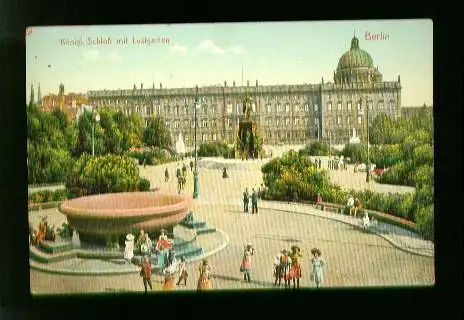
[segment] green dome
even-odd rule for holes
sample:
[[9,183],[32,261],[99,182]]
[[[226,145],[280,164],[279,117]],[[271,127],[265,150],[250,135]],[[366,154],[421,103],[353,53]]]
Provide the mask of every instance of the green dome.
[[352,38],[350,50],[345,53],[339,60],[338,69],[343,69],[366,68],[373,68],[373,61],[371,57],[368,52],[359,48],[359,40],[355,37]]

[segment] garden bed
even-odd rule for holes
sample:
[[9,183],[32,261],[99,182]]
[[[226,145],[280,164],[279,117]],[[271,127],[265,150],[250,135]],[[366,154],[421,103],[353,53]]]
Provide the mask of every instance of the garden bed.
[[[418,232],[417,226],[414,222],[404,219],[388,214],[368,209],[369,208],[363,208],[357,212],[362,215],[366,210],[370,217],[374,217],[376,220],[384,222],[401,227],[410,231]],[[321,202],[322,203],[318,203],[307,201],[301,201],[302,203],[315,205],[317,209],[326,211],[330,211],[342,214],[346,206],[337,204]]]

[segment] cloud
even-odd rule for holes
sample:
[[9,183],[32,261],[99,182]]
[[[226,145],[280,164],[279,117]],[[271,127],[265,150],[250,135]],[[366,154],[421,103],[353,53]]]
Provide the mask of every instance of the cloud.
[[82,53],[82,57],[83,61],[92,61],[99,60],[100,58],[100,54],[98,50],[94,49],[85,51]]
[[108,59],[111,61],[118,62],[123,60],[121,56],[119,55],[118,51],[114,51],[112,52],[108,55]]
[[171,46],[169,50],[172,53],[187,53],[187,47],[181,45],[175,44]]
[[214,44],[214,42],[210,40],[204,40],[198,45],[197,50],[199,51],[206,52],[212,54],[224,54],[227,50],[224,49]]
[[233,46],[228,50],[235,54],[242,54],[246,51],[245,50],[242,46],[239,45]]

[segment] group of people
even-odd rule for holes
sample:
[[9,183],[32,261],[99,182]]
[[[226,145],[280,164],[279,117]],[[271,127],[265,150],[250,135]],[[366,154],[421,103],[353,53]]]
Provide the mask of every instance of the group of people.
[[251,195],[249,192],[247,187],[243,193],[243,199],[244,213],[248,213],[249,211],[249,203],[251,198],[252,208],[252,214],[258,213],[258,201],[259,195],[258,191],[253,188]]
[[[284,280],[285,289],[289,289],[291,286],[291,282],[293,282],[293,289],[299,289],[300,283],[300,279],[302,278],[301,257],[302,259],[301,249],[297,246],[292,246],[290,251],[285,249],[281,251],[281,253],[277,255],[274,261],[273,274],[275,279],[274,286],[278,286],[280,287],[282,279]],[[310,280],[315,283],[318,288],[323,281],[323,269],[325,265],[325,261],[321,256],[321,250],[315,248],[310,251],[313,256],[311,260],[312,268],[310,274]]]
[[357,216],[357,212],[361,210],[362,208],[362,202],[361,200],[350,195],[346,205],[349,210],[349,215],[352,216],[352,214],[355,218]]
[[56,229],[54,224],[50,226],[47,220],[46,216],[42,217],[41,217],[37,230],[33,228],[32,224],[29,224],[29,246],[33,245],[35,246],[40,245],[41,242],[45,240],[50,241],[55,241],[56,237]]
[[344,159],[342,158],[329,158],[328,163],[328,169],[331,170],[347,170],[347,162],[349,158]]
[[[164,273],[164,281],[163,290],[173,290],[182,283],[185,287],[187,284],[187,280],[189,275],[186,266],[186,259],[183,257],[181,257],[181,261],[176,267],[169,271]],[[211,274],[211,267],[207,260],[203,260],[198,267],[199,275],[197,287],[197,290],[200,291],[212,289]],[[150,260],[147,255],[143,260],[138,266],[141,267],[140,274],[144,285],[145,293],[147,293],[149,286],[152,291],[153,289],[153,285],[151,280],[152,274],[152,268]],[[178,274],[178,279],[176,283],[175,279]]]
[[[302,276],[301,257],[302,259],[301,249],[297,246],[292,246],[290,252],[286,249],[282,250],[280,254],[276,255],[273,265],[273,276],[275,280],[274,285],[280,287],[283,279],[285,288],[286,289],[291,288],[291,284],[293,281],[293,289],[296,289],[300,287],[300,280]],[[323,281],[323,269],[326,263],[324,259],[321,256],[321,251],[315,247],[311,252],[313,256],[311,260],[312,270],[311,268],[310,278],[318,288]],[[245,247],[240,268],[240,272],[243,273],[244,281],[251,282],[252,268],[252,258],[254,255],[254,246],[249,242]]]

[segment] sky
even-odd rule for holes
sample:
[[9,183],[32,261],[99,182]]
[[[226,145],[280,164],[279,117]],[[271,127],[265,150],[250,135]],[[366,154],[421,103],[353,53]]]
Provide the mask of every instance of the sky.
[[[320,83],[322,77],[327,81],[333,81],[333,74],[340,58],[349,49],[354,33],[358,37],[360,48],[367,51],[382,74],[384,81],[396,81],[399,73],[402,79],[402,106],[433,105],[433,20],[366,20],[355,21],[228,23],[151,25],[32,27],[26,38],[26,96],[29,101],[31,83],[34,85],[36,98],[39,81],[43,97],[51,92],[57,94],[60,82],[65,85],[65,92],[86,92],[93,90],[132,89],[134,85],[152,89],[153,81],[158,89],[161,82],[164,88],[176,88],[200,86],[223,85],[225,80],[230,87],[235,80],[237,86],[242,83],[242,65],[244,85],[248,79],[253,86],[257,79],[260,85]],[[383,40],[366,40],[366,33],[385,35]],[[134,43],[134,39],[152,38],[152,43]],[[97,39],[110,39],[111,43],[89,43],[89,37],[93,42]],[[126,38],[128,43],[117,43],[117,40]]]

